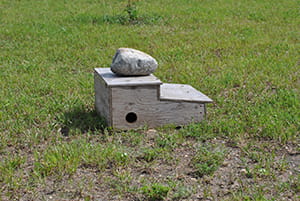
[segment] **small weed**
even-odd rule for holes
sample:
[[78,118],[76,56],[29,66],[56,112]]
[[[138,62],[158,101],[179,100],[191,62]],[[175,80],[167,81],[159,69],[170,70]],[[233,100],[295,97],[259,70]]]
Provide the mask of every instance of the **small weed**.
[[162,151],[162,149],[160,148],[146,148],[148,149],[144,149],[141,156],[137,158],[139,158],[145,160],[147,162],[151,162],[158,158],[160,155]]
[[246,177],[249,178],[253,178],[253,174],[251,170],[250,171],[249,167],[247,167],[245,168],[246,172]]
[[151,14],[153,15],[143,15],[139,14],[138,9],[136,3],[137,1],[132,0],[128,0],[127,4],[125,10],[124,8],[125,15],[121,14],[120,15],[110,16],[106,15],[103,17],[103,21],[107,23],[118,23],[123,25],[134,24],[152,24],[163,21],[162,20],[162,17],[159,15]]
[[191,165],[196,169],[194,173],[196,176],[201,177],[205,175],[212,175],[218,168],[222,163],[224,159],[225,155],[224,151],[215,149],[212,149],[208,147],[200,147],[197,152],[195,156],[192,158]]
[[144,194],[147,199],[151,201],[162,200],[167,196],[169,191],[171,190],[170,187],[162,185],[162,184],[155,183],[151,185],[143,186],[141,189],[142,193]]
[[132,23],[138,19],[138,14],[136,5],[134,1],[130,0],[128,0],[128,3],[127,3],[125,11],[127,12],[130,24],[131,23]]
[[177,143],[175,142],[177,141],[176,136],[175,134],[167,134],[163,135],[161,134],[160,136],[156,138],[156,143],[159,147],[172,149],[176,147]]
[[151,25],[152,24],[163,23],[164,21],[162,16],[154,13],[142,14],[139,13],[136,1],[128,0],[128,2],[125,7],[125,8],[122,13],[113,15],[105,14],[101,16],[94,14],[94,15],[87,13],[78,14],[78,15],[73,17],[69,19],[70,21],[82,24],[91,24],[96,25],[107,24],[111,24],[132,25],[147,24]]

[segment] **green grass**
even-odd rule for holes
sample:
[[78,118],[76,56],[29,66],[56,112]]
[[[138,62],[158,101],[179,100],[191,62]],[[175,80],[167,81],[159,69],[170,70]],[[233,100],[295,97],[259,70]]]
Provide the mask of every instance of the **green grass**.
[[158,200],[163,200],[167,195],[170,189],[169,187],[159,184],[155,183],[150,186],[146,186],[142,187],[142,191],[144,195],[145,194],[148,199],[153,201]]
[[[191,161],[191,165],[194,166],[195,170],[195,172],[193,174],[197,177],[202,177],[205,175],[210,175],[214,173],[219,167],[223,162],[225,153],[224,152],[223,150],[218,150],[217,148],[210,150],[204,146],[202,145],[197,151],[195,155],[192,159]],[[209,145],[210,148],[213,145]]]
[[[126,8],[127,2],[118,0],[106,1],[83,0],[67,1],[1,0],[0,8],[0,200],[37,199],[81,199],[91,200],[99,198],[109,200],[160,199],[175,200],[186,199],[255,200],[276,200],[284,198],[299,199],[299,162],[300,98],[299,93],[300,83],[300,28],[299,2],[295,0],[275,1],[193,0],[189,1],[177,0],[140,1],[136,3],[134,20],[130,21]],[[94,111],[93,67],[109,67],[115,52],[118,47],[129,47],[145,51],[158,60],[159,67],[154,74],[164,82],[189,84],[206,94],[214,100],[213,104],[208,105],[207,120],[199,124],[188,125],[179,130],[171,126],[149,130],[145,128],[136,131],[120,132],[105,128],[103,121]],[[225,152],[219,150],[215,152],[213,148],[225,146]],[[201,177],[194,177],[197,171]],[[220,189],[220,181],[225,188]]]

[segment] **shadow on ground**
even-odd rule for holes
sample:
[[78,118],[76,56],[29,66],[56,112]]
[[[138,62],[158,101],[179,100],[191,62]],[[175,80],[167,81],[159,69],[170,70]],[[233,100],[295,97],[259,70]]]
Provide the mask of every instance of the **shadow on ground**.
[[93,132],[99,130],[104,130],[106,126],[104,119],[99,116],[95,110],[93,110],[89,111],[82,107],[77,107],[70,111],[65,112],[63,115],[62,123],[63,123],[61,130],[62,135],[67,136],[69,135],[71,130],[75,130],[79,129],[82,133],[91,132]]

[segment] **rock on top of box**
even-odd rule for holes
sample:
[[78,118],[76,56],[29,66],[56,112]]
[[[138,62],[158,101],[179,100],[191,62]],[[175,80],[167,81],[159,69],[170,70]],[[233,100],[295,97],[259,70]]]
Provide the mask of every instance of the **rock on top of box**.
[[114,56],[111,66],[111,71],[118,75],[123,76],[131,76],[148,75],[154,72],[156,69],[158,65],[157,61],[154,58],[147,54],[141,51],[130,48],[119,48]]

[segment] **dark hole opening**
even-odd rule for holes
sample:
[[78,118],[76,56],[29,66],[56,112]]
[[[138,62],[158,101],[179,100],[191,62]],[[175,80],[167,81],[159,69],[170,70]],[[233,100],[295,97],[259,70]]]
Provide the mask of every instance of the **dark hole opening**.
[[137,115],[133,112],[131,112],[127,114],[126,117],[126,121],[130,123],[134,123],[137,119]]
[[177,130],[179,130],[183,127],[181,126],[176,126],[175,129]]

